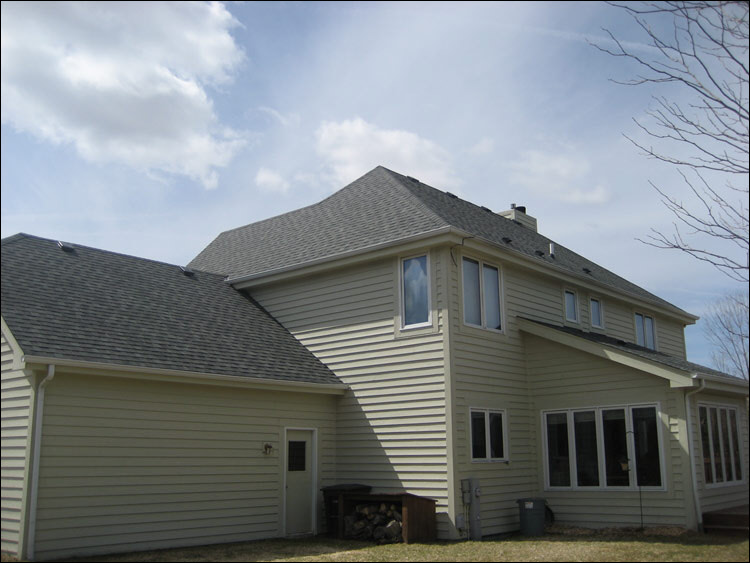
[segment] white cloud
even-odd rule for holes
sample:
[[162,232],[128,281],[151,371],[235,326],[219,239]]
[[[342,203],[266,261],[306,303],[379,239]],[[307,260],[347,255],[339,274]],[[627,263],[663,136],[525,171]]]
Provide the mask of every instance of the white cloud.
[[610,200],[611,196],[610,191],[600,185],[588,187],[592,182],[590,177],[591,165],[587,158],[574,154],[563,154],[538,150],[528,150],[521,153],[515,161],[509,164],[511,182],[518,185],[556,200],[574,203],[603,204]]
[[257,109],[267,115],[277,120],[282,126],[286,127],[299,125],[301,121],[300,115],[296,113],[292,113],[284,114],[273,108],[265,106],[262,106]]
[[265,191],[281,193],[286,193],[289,189],[289,183],[278,173],[272,170],[262,167],[257,172],[255,180],[257,186]]
[[95,162],[123,163],[140,170],[185,175],[212,189],[218,183],[217,169],[225,166],[246,142],[240,133],[219,124],[206,88],[227,83],[244,56],[228,31],[238,23],[221,3],[112,3],[2,2],[2,122],[51,142],[72,144],[83,159]]
[[450,157],[447,151],[435,143],[408,131],[382,129],[358,117],[340,122],[323,122],[316,132],[318,153],[332,172],[333,182],[339,187],[347,184],[379,165],[403,174],[409,175],[436,187],[443,188],[455,187],[460,184],[453,171]]
[[493,139],[485,136],[480,139],[474,146],[470,147],[467,151],[469,154],[476,156],[482,156],[490,154],[494,152],[495,144]]

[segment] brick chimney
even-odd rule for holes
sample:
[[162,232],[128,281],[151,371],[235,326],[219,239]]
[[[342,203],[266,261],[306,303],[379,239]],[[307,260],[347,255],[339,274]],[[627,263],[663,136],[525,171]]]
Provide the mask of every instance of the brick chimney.
[[510,210],[498,212],[498,215],[513,220],[530,229],[537,232],[537,219],[527,214],[525,206],[517,206],[513,203]]

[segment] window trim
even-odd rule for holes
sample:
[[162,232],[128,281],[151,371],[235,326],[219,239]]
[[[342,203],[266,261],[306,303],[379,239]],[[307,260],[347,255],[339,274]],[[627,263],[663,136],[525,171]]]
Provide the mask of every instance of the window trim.
[[[579,298],[577,290],[567,287],[563,288],[563,304],[564,320],[569,323],[580,324],[580,317],[581,319],[580,311],[580,307]],[[574,298],[574,306],[575,319],[570,319],[569,314],[567,300],[567,294],[572,294]]]
[[[505,463],[509,462],[508,420],[507,418],[506,409],[500,409],[480,407],[469,407],[468,425],[469,437],[468,443],[469,451],[469,457],[472,463]],[[479,412],[484,413],[485,417],[485,450],[488,456],[484,458],[475,458],[473,455],[473,440],[472,413]],[[488,457],[491,451],[490,442],[489,414],[500,414],[502,418],[503,458],[494,458]]]
[[[461,318],[463,326],[489,331],[498,334],[504,334],[506,322],[504,294],[503,271],[501,266],[497,264],[487,262],[481,259],[468,255],[462,255],[461,260]],[[477,263],[479,268],[479,299],[481,324],[479,325],[467,322],[465,314],[466,306],[466,284],[464,276],[464,260],[468,260]],[[500,321],[501,328],[497,329],[486,326],[485,299],[485,288],[483,272],[485,266],[496,269],[498,274],[498,293]]]
[[[708,433],[713,475],[713,483],[706,482],[705,467],[703,463],[700,464],[700,469],[703,473],[703,486],[708,489],[728,487],[743,485],[747,482],[747,469],[744,462],[744,458],[741,419],[740,421],[741,409],[736,405],[707,401],[699,401],[696,406],[697,414],[696,419],[698,427],[697,434],[700,437],[702,461],[705,457],[703,447],[704,446],[700,430],[700,407],[706,407],[708,416]],[[716,467],[713,460],[713,436],[711,430],[711,418],[709,409],[717,408],[717,420],[719,420],[718,409],[724,409],[728,412],[735,411],[735,420],[738,440],[739,460],[740,471],[742,472],[741,478],[729,481],[716,482]],[[720,435],[720,457],[723,476],[726,477],[725,458],[724,454],[723,441]],[[733,440],[730,429],[727,429],[727,435],[730,442],[730,454],[732,462],[735,463],[733,447],[732,449]]]
[[[603,299],[597,296],[589,296],[589,319],[591,327],[596,329],[605,330],[605,321],[604,304]],[[594,324],[593,320],[592,309],[592,302],[595,301],[599,303],[600,318],[601,324]]]
[[[647,314],[638,310],[633,311],[634,342],[638,345],[651,350],[656,351],[658,350],[657,329],[655,316],[652,314]],[[653,326],[653,348],[649,347],[646,342],[646,318],[650,318]],[[638,342],[638,325],[637,316],[640,315],[643,319],[643,327],[644,340],[643,344]]]
[[[417,329],[430,328],[433,326],[432,305],[432,282],[430,252],[428,251],[411,255],[400,257],[398,262],[400,307],[399,311],[400,317],[400,331],[407,331]],[[428,313],[426,322],[405,325],[405,320],[404,263],[408,260],[422,257],[426,257],[427,287],[427,305]]]
[[[665,463],[665,449],[662,418],[661,402],[576,407],[565,409],[552,409],[540,410],[544,479],[544,491],[599,491],[606,492],[629,491],[644,491],[667,492],[667,473]],[[659,447],[659,457],[661,486],[638,486],[637,481],[638,468],[635,453],[635,440],[633,428],[633,409],[654,407],[657,421],[657,436]],[[629,469],[629,486],[606,486],[606,465],[602,416],[604,411],[624,409],[626,413],[625,423]],[[577,459],[575,445],[574,420],[573,416],[575,412],[587,412],[595,411],[599,481],[599,486],[584,486],[578,485]],[[546,418],[547,414],[567,414],[568,447],[570,478],[571,486],[550,486],[548,441]]]

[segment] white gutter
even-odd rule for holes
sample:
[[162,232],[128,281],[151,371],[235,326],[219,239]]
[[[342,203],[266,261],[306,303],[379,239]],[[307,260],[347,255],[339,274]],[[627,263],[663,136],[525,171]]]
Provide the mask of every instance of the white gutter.
[[158,380],[173,381],[178,378],[183,378],[183,381],[210,383],[221,385],[229,385],[273,390],[302,391],[332,394],[343,394],[349,387],[343,383],[318,383],[257,378],[246,376],[240,376],[191,372],[161,368],[154,368],[78,360],[68,360],[57,358],[49,358],[40,356],[24,355],[23,360],[28,364],[56,364],[59,369],[63,367],[98,370],[97,375],[107,376],[102,371],[110,370],[138,376],[146,377],[150,380]]
[[47,376],[42,380],[37,389],[34,422],[34,430],[33,451],[31,475],[31,492],[29,514],[29,526],[27,538],[28,545],[27,556],[29,560],[33,560],[35,556],[35,536],[37,505],[39,484],[39,473],[43,415],[45,388],[55,378],[55,364],[48,364]]
[[700,387],[687,392],[685,394],[686,423],[688,436],[688,453],[691,472],[694,502],[698,531],[702,532],[703,528],[702,509],[698,489],[697,476],[694,452],[693,430],[690,403],[690,396],[698,393],[704,390],[707,382],[701,378],[700,381]]

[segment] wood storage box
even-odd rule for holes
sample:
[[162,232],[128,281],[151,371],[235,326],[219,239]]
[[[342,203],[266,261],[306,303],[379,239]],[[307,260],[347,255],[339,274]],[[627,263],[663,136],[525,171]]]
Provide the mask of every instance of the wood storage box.
[[344,517],[354,511],[357,505],[368,503],[383,503],[400,507],[402,522],[402,537],[404,543],[429,542],[436,540],[436,500],[407,493],[380,493],[342,492],[339,497],[338,510],[338,521],[337,538],[344,538]]

